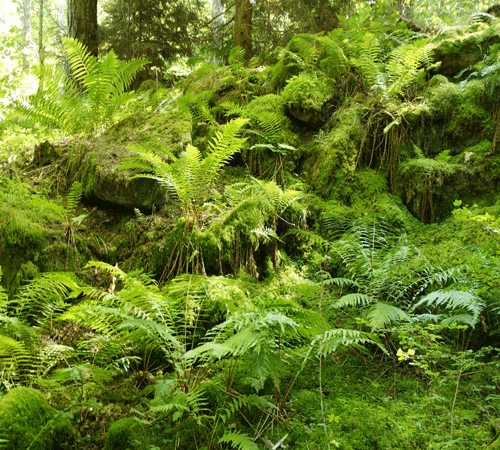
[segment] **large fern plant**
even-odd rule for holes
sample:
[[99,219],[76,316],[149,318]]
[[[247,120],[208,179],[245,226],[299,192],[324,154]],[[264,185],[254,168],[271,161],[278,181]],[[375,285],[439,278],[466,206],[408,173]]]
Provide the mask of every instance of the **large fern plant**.
[[216,131],[214,139],[209,142],[207,154],[204,156],[198,148],[188,144],[186,151],[178,158],[165,149],[154,152],[142,146],[130,147],[138,154],[119,166],[123,169],[127,169],[135,173],[132,178],[150,178],[167,187],[173,199],[177,200],[182,212],[182,218],[172,235],[171,244],[166,250],[169,254],[162,279],[169,279],[182,272],[206,273],[202,248],[200,244],[200,235],[210,223],[218,219],[225,205],[217,200],[221,198],[216,187],[223,168],[237,152],[241,151],[246,139],[240,136],[243,127],[247,123],[247,119],[237,118],[223,125]]
[[125,62],[118,59],[112,50],[101,60],[91,55],[83,44],[74,39],[64,39],[64,47],[70,71],[70,76],[60,67],[41,66],[36,73],[43,88],[36,93],[25,98],[16,108],[17,112],[27,119],[57,128],[67,133],[91,132],[108,124],[116,118],[134,97],[134,93],[127,91],[136,75],[149,62],[141,58],[135,58]]
[[204,205],[213,196],[215,186],[222,169],[234,155],[242,149],[246,138],[239,137],[242,127],[247,123],[246,119],[238,118],[220,127],[213,140],[209,144],[209,153],[204,157],[199,149],[189,144],[186,150],[178,159],[166,149],[162,149],[163,153],[154,152],[142,146],[137,145],[130,148],[138,154],[121,165],[122,169],[129,169],[136,173],[132,178],[151,178],[166,186],[172,195],[179,203],[185,220],[191,226],[203,226],[207,218],[203,210]]
[[331,251],[340,257],[344,268],[343,275],[328,279],[325,283],[336,287],[338,298],[331,303],[334,308],[354,307],[362,311],[366,323],[374,330],[383,328],[392,323],[398,323],[409,319],[410,315],[420,315],[421,320],[438,320],[444,322],[457,322],[472,326],[477,323],[484,304],[472,289],[467,292],[460,291],[464,278],[457,268],[447,269],[432,266],[417,248],[409,242],[405,236],[396,239],[384,223],[377,221],[363,221],[354,222],[340,240],[325,243]]

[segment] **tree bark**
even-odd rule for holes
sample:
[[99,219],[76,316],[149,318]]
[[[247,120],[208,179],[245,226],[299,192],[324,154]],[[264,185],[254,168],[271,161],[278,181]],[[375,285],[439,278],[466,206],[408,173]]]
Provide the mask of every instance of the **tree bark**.
[[223,46],[222,33],[221,28],[224,22],[224,6],[221,0],[211,0],[212,10],[212,20],[210,28],[211,28],[212,44],[215,49],[219,52],[221,51]]
[[23,0],[22,5],[22,14],[23,34],[24,40],[23,44],[22,59],[22,65],[24,69],[28,69],[30,64],[29,64],[27,56],[28,51],[31,41],[31,0]]
[[96,56],[98,55],[98,39],[97,16],[97,0],[68,0],[67,6],[68,16],[68,33],[69,37],[77,39],[87,47],[91,55]]
[[44,0],[40,0],[39,7],[39,33],[38,46],[39,60],[39,64],[42,65],[44,64],[44,49],[43,40],[44,10]]
[[236,0],[235,29],[235,45],[241,47],[244,51],[246,60],[251,59],[252,55],[252,5],[250,0]]

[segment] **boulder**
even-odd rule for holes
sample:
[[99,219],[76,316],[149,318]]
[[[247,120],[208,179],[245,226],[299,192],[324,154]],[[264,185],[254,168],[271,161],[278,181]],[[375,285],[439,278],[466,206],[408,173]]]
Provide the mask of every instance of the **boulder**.
[[478,23],[467,27],[452,27],[444,31],[434,38],[428,48],[432,51],[433,59],[436,64],[433,72],[449,77],[454,77],[462,71],[480,62],[489,50],[490,46],[500,43],[500,30],[498,26],[492,26],[482,23]]
[[0,400],[0,439],[4,440],[1,445],[3,450],[25,450],[29,448],[33,450],[54,450],[75,448],[77,433],[64,415],[48,405],[43,394],[35,389],[24,387],[18,387],[13,389]]
[[145,178],[131,179],[133,173],[118,167],[129,158],[137,153],[131,148],[138,146],[151,150],[167,158],[168,153],[178,156],[191,140],[191,116],[188,110],[174,106],[164,112],[138,114],[123,120],[93,140],[81,140],[74,143],[68,154],[67,163],[70,183],[76,180],[82,182],[86,197],[95,199],[130,209],[151,209],[163,207],[169,200],[167,189],[154,180]]

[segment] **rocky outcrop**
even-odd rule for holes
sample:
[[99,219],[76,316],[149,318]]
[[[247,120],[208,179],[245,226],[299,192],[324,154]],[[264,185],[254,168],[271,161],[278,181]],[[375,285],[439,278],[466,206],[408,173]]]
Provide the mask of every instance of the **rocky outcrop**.
[[166,112],[141,114],[130,117],[110,128],[106,132],[92,140],[81,140],[74,143],[68,154],[67,163],[70,183],[76,180],[83,183],[85,196],[131,209],[137,208],[150,210],[164,206],[168,201],[167,189],[154,180],[142,178],[132,179],[133,173],[118,166],[136,154],[132,148],[137,145],[164,155],[173,154],[178,156],[187,144],[191,142],[191,114],[179,107],[174,107]]

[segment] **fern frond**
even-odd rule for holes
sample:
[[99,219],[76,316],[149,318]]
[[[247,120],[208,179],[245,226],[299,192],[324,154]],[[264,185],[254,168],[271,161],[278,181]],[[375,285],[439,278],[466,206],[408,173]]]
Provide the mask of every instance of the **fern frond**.
[[91,268],[93,268],[98,269],[111,274],[112,275],[120,278],[124,278],[126,274],[116,265],[112,265],[101,261],[90,261],[85,265],[84,269]]
[[258,450],[259,448],[251,438],[245,433],[237,432],[225,432],[223,436],[219,439],[218,443],[232,443],[232,447],[241,450]]
[[449,291],[438,290],[427,295],[414,305],[412,309],[414,311],[422,306],[433,307],[441,307],[447,310],[455,310],[460,309],[468,311],[472,317],[474,325],[476,323],[479,316],[484,309],[485,305],[481,298],[468,292],[464,291],[448,290]]
[[151,344],[155,344],[156,346],[161,345],[164,351],[167,355],[173,350],[178,351],[182,351],[184,347],[175,335],[175,331],[171,330],[163,323],[159,323],[153,320],[137,318],[126,319],[117,326],[117,330],[133,330],[133,332],[143,331],[139,334],[142,339],[147,339]]
[[373,331],[384,327],[391,323],[400,321],[409,317],[407,313],[401,309],[393,305],[383,302],[375,302],[370,308],[367,315],[368,322]]
[[39,325],[43,325],[57,315],[61,313],[69,307],[69,301],[83,294],[88,286],[71,272],[51,272],[37,275],[30,283],[21,288],[18,295],[11,302],[16,308],[16,313],[25,317]]
[[333,329],[327,330],[321,335],[319,335],[312,341],[311,346],[314,347],[318,344],[318,354],[325,356],[336,351],[337,348],[341,346],[361,346],[364,344],[372,344],[376,345],[386,353],[387,352],[376,336],[369,333],[348,329]]
[[369,295],[361,293],[350,293],[352,294],[347,294],[343,296],[335,302],[332,306],[334,308],[340,308],[349,306],[353,307],[358,306],[365,306],[370,304],[374,302],[374,298]]
[[78,132],[81,128],[79,122],[73,120],[73,116],[67,111],[74,111],[74,114],[81,114],[81,102],[78,97],[78,91],[75,84],[69,79],[64,71],[60,68],[53,68],[49,66],[44,66],[36,72],[38,77],[43,83],[44,89],[37,93],[24,98],[19,102],[14,105],[14,111],[18,113],[23,118],[72,132]]
[[72,38],[63,39],[63,43],[66,55],[73,77],[81,84],[87,76],[96,74],[98,62],[96,57],[92,56],[85,45],[77,40]]
[[84,193],[84,188],[82,183],[78,181],[74,181],[66,198],[65,210],[68,216],[72,216],[74,213]]
[[23,343],[4,335],[0,334],[0,379],[6,379],[11,380],[16,378],[21,379],[32,369],[32,358],[29,350]]
[[223,166],[228,163],[235,153],[241,151],[244,143],[246,139],[237,137],[242,127],[248,123],[248,119],[241,118],[237,118],[224,125],[215,132],[216,136],[209,144],[211,151],[209,155],[205,158],[199,167],[197,179],[200,184],[211,189],[216,178],[219,174]]
[[66,355],[74,350],[73,348],[68,346],[56,344],[51,344],[44,347],[36,357],[36,365],[34,369],[37,375],[41,377],[45,377],[53,367],[57,365],[64,359]]

